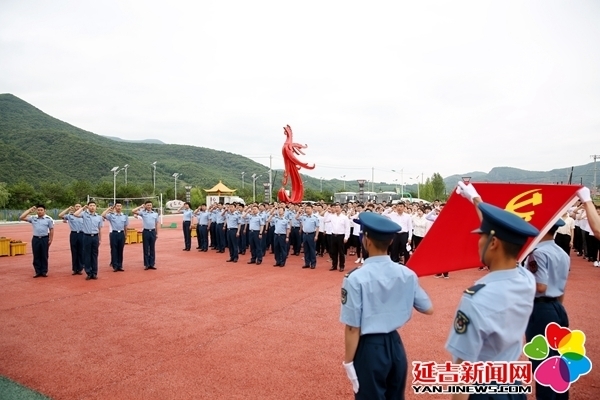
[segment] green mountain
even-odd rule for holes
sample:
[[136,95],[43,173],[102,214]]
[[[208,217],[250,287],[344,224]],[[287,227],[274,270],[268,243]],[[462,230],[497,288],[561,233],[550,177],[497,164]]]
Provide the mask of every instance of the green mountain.
[[108,136],[103,136],[105,137],[115,141],[125,142],[134,143],[145,143],[162,144],[166,144],[160,140],[154,139],[132,140],[122,139],[118,137]]

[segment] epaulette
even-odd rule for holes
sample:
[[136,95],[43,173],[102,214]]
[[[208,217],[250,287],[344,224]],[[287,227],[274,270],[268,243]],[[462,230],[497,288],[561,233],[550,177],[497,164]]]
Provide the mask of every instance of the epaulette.
[[465,289],[464,293],[471,295],[475,295],[474,294],[485,286],[487,285],[483,284],[478,284],[466,289]]
[[346,274],[345,275],[346,278],[349,277],[350,274],[359,269],[359,267],[357,267],[353,269]]

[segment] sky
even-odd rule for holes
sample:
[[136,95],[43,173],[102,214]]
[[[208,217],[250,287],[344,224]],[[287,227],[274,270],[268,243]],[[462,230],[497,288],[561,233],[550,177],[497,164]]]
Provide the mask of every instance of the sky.
[[409,184],[437,172],[445,176],[506,166],[541,171],[590,163],[592,154],[600,154],[600,4],[596,1],[312,1],[165,1],[1,0],[0,5],[0,93],[11,93],[54,117],[97,134],[135,140],[153,138],[168,143],[201,146],[243,155],[267,165],[272,154],[274,168],[282,168],[283,126],[291,125],[295,142],[309,145],[301,159],[316,165],[314,170],[302,172],[321,179],[361,179]]

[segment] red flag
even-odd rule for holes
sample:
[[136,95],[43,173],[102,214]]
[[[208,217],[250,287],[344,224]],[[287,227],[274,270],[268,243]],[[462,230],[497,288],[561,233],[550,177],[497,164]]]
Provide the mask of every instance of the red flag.
[[[418,247],[408,261],[407,266],[416,272],[417,276],[423,276],[483,266],[478,253],[478,245],[479,235],[470,233],[481,225],[475,207],[470,201],[453,191],[445,206]],[[481,183],[472,183],[483,201],[515,213],[540,230],[540,234],[537,238],[529,240],[521,253],[520,257],[524,258],[534,247],[551,226],[576,200],[576,192],[582,186],[572,185]]]

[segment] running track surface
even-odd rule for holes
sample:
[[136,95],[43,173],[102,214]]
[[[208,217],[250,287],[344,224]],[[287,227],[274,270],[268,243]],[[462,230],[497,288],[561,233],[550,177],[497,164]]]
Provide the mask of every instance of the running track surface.
[[[226,263],[227,254],[188,252],[183,252],[182,229],[160,229],[157,244],[157,270],[143,270],[141,243],[125,245],[124,272],[112,273],[106,227],[100,250],[98,280],[85,281],[85,276],[71,276],[68,226],[58,222],[50,252],[49,278],[33,279],[32,254],[28,243],[26,256],[0,257],[0,374],[51,397],[58,399],[353,399],[350,384],[341,365],[344,353],[343,327],[339,320],[342,273],[328,271],[327,256],[319,258],[316,270],[302,270],[302,257],[290,256],[285,268],[273,268],[273,255],[267,254],[262,266],[248,265],[249,251],[236,263]],[[409,375],[412,360],[445,362],[449,357],[444,347],[462,292],[485,272],[470,270],[450,273],[450,280],[421,277],[421,284],[433,300],[434,316],[424,316],[415,311],[411,320],[400,331],[409,359]],[[600,269],[572,255],[573,261],[565,298],[571,328],[585,331],[587,353],[593,362],[600,359],[599,305],[597,299]],[[571,399],[597,399],[600,391],[599,367],[571,387]],[[31,226],[24,224],[0,226],[0,235],[30,242]],[[407,382],[407,399],[435,399],[434,395],[412,395],[410,375]],[[349,256],[345,271],[355,268],[355,256]],[[141,228],[139,220],[133,220],[132,227]]]

